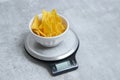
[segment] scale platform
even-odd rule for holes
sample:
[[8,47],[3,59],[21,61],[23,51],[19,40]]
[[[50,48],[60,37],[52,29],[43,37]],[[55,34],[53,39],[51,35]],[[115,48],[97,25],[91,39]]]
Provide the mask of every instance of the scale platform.
[[73,70],[77,69],[78,67],[75,57],[75,55],[79,47],[79,40],[76,34],[71,30],[69,30],[63,42],[62,42],[58,45],[54,47],[44,47],[38,43],[34,40],[31,34],[30,33],[26,39],[25,44],[25,48],[28,53],[35,58],[39,59],[40,60],[45,61],[48,65],[49,63],[49,67],[51,68],[51,71],[53,75],[57,75],[63,73]]

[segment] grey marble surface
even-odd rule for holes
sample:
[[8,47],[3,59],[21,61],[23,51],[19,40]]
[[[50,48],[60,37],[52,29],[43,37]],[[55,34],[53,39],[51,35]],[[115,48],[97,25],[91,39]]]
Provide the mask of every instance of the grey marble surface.
[[[120,0],[0,0],[0,80],[120,80]],[[54,8],[55,8],[57,9],[59,13],[67,17],[68,19],[74,26],[70,26],[77,34],[81,41],[81,44],[77,54],[77,59],[79,67],[76,71],[74,71],[61,75],[55,77],[51,76],[48,70],[47,71],[47,66],[42,62],[35,60],[28,55],[24,49],[24,40],[29,32],[28,25],[29,22],[32,17],[36,14],[42,13],[41,12],[42,9],[50,10]]]

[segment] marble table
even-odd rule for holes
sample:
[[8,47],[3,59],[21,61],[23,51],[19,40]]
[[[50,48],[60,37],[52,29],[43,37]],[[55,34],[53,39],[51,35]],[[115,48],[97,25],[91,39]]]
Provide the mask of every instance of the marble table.
[[[0,0],[0,80],[120,80],[120,0]],[[27,36],[29,33],[28,24],[31,18],[36,14],[42,13],[41,12],[42,9],[50,10],[54,8],[55,8],[57,9],[59,13],[67,17],[68,19],[74,26],[71,26],[71,30],[72,29],[76,32],[78,36],[81,41],[81,44],[76,56],[78,63],[79,67],[77,70],[64,74],[55,77],[51,76],[50,72],[47,70],[47,66],[42,62],[38,60],[36,60],[30,57],[26,52],[24,48],[24,41]]]

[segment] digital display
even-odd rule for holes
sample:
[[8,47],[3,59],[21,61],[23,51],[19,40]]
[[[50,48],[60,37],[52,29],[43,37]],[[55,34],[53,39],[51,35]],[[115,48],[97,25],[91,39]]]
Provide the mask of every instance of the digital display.
[[70,61],[66,61],[61,63],[56,64],[57,71],[58,70],[62,70],[70,66],[71,66]]

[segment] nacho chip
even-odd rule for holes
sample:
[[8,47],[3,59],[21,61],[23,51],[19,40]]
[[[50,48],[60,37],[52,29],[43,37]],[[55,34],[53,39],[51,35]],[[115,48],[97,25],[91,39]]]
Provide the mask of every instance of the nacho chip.
[[47,10],[42,10],[42,18],[40,21],[38,15],[35,16],[32,26],[32,30],[35,34],[45,37],[49,37],[56,36],[64,32],[66,28],[66,25],[62,23],[62,20],[60,16],[58,15],[56,10],[54,9],[50,12],[45,11]]

